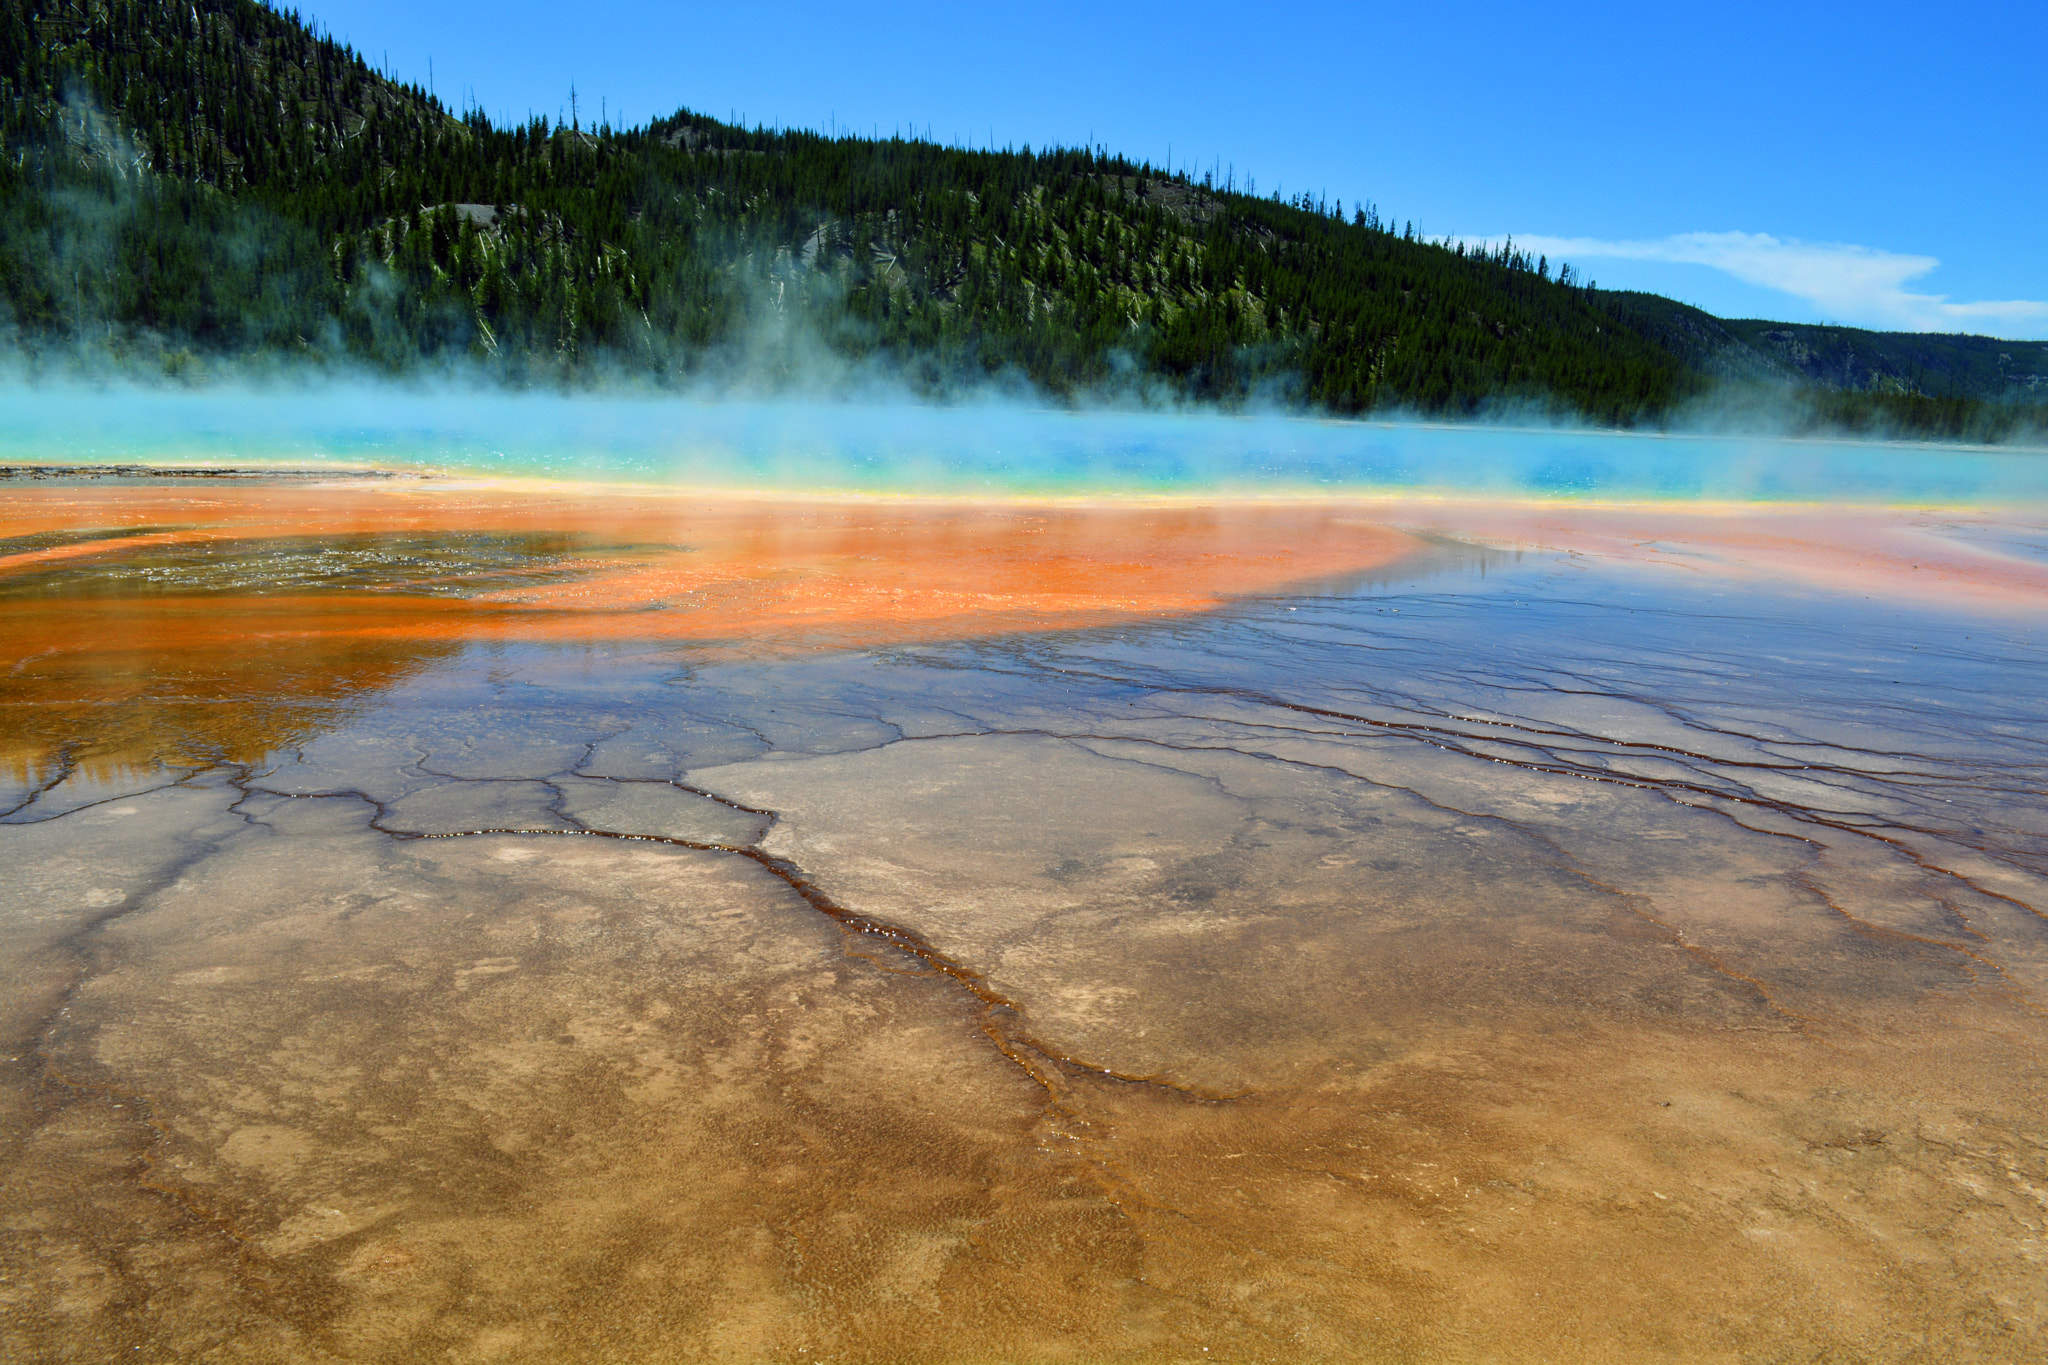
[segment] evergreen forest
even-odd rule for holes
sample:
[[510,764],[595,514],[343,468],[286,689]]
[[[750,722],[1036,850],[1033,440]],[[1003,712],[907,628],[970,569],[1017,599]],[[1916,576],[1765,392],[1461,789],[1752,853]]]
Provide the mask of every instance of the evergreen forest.
[[1366,204],[1275,194],[1090,148],[990,149],[735,126],[687,111],[629,129],[582,117],[502,127],[386,76],[294,14],[241,0],[0,0],[0,324],[25,365],[125,365],[139,373],[204,376],[262,366],[481,371],[508,384],[787,387],[883,376],[933,398],[980,384],[1021,385],[1059,401],[1154,399],[1233,405],[1256,399],[1337,415],[1399,411],[1447,418],[1529,413],[1615,425],[1663,424],[1737,394],[1798,427],[1996,441],[2048,429],[2048,345],[1725,321],[1655,296],[1609,292],[1511,244],[1484,251],[1426,240]]

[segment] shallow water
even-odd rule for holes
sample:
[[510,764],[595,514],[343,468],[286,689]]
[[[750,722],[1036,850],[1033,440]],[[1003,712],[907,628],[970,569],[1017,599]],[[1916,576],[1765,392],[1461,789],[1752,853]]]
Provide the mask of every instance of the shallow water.
[[1210,412],[1058,411],[993,400],[939,408],[886,398],[842,403],[581,396],[344,384],[242,391],[0,385],[0,466],[142,461],[157,466],[337,465],[760,491],[1009,497],[1090,496],[1111,492],[1229,498],[1379,494],[1894,505],[2048,504],[2048,451],[1709,434],[1665,435],[1579,429],[1310,420],[1273,414],[1222,417]]
[[2020,513],[1751,516],[1507,504],[1289,509],[731,506],[451,491],[200,494],[203,511],[142,488],[91,503],[14,504],[0,616],[17,661],[0,689],[14,787],[0,799],[9,1004],[0,1295],[11,1358],[978,1360],[2038,1359],[2043,1352],[2048,948],[2048,615]]

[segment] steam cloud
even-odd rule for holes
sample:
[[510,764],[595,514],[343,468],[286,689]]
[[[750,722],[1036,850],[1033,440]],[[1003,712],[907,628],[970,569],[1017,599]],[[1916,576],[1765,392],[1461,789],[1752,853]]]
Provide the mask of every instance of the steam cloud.
[[[1517,495],[1761,498],[1838,495],[1842,454],[1717,433],[1686,441],[1560,429],[1551,410],[1501,406],[1484,415],[1495,425],[1454,429],[1415,421],[1325,422],[1298,415],[1283,392],[1266,392],[1230,415],[1193,407],[1133,367],[1077,404],[1056,404],[1018,377],[909,372],[919,360],[854,360],[820,320],[835,316],[832,276],[796,268],[787,250],[735,266],[742,322],[722,344],[634,369],[595,361],[575,377],[580,396],[560,390],[564,376],[524,375],[461,356],[422,364],[401,381],[367,367],[332,332],[248,347],[231,358],[198,357],[174,338],[121,332],[100,293],[121,268],[118,238],[144,204],[142,156],[90,102],[76,96],[65,106],[65,140],[106,169],[94,187],[59,191],[51,277],[71,280],[69,341],[32,344],[0,319],[0,459],[16,462],[364,463],[752,488],[947,494],[1295,494],[1351,489]],[[1724,232],[1637,243],[1535,238],[1518,245],[1559,258],[1611,255],[1702,263],[1822,302],[1878,297],[1901,309],[1934,308],[1942,318],[2048,316],[2048,303],[1954,304],[1900,287],[1935,267],[1934,259]],[[1905,465],[1866,476],[1873,497],[1977,497],[2003,479],[1959,456],[1935,484]],[[1714,399],[1676,415],[1690,429],[1806,430],[1781,396],[1744,394],[1740,404]],[[251,205],[225,227],[222,251],[263,252],[277,227]],[[2034,467],[2003,485],[2018,500],[2043,500]],[[357,305],[372,314],[396,301],[379,295],[373,276]]]
[[823,402],[767,397],[514,393],[493,387],[355,382],[187,387],[47,383],[0,385],[0,462],[350,465],[777,492],[972,497],[1315,497],[1386,494],[1411,496],[2048,505],[2048,460],[2033,452],[1719,435],[1666,436],[1550,428],[1318,420],[1270,412],[1235,416],[1197,412],[1059,410],[991,394],[943,407],[873,392],[863,401]]

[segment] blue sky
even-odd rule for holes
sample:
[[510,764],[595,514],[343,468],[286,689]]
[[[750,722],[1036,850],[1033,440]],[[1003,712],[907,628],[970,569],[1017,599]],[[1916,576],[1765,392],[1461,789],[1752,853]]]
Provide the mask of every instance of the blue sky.
[[974,144],[1098,143],[1139,158],[1234,170],[1259,186],[1367,200],[1429,235],[1495,240],[1509,234],[1607,286],[1656,290],[1723,314],[2025,337],[2048,337],[2048,3],[1830,4],[1273,5],[1046,3],[1036,5],[783,3],[774,6],[620,3],[574,9],[530,0],[321,0],[304,12],[404,79],[427,83],[456,107],[472,99],[497,119],[567,112],[572,82],[584,117],[639,122],[682,106],[759,123],[921,133]]

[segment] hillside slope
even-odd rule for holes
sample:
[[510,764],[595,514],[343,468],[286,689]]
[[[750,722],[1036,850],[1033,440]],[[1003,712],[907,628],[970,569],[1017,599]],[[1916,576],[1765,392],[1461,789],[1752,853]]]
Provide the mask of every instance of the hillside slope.
[[1657,420],[1723,382],[1825,382],[1836,352],[1810,367],[1746,325],[1678,317],[1669,301],[1596,292],[1510,248],[1484,255],[1416,240],[1366,206],[1254,197],[1095,150],[989,151],[732,127],[687,111],[637,129],[496,125],[382,77],[348,49],[251,0],[0,0],[0,301],[19,347],[41,356],[88,354],[169,369],[269,362],[366,364],[394,372],[462,363],[519,382],[816,384],[880,371],[930,393],[998,378],[1073,397],[1129,389],[1229,404],[1256,393],[1338,414],[1395,408],[1456,416],[1513,407],[1617,423]]
[[1826,390],[2004,401],[2048,397],[2048,342],[2007,340],[1964,334],[1903,333],[1754,319],[1723,319],[1659,295],[1602,292],[1603,304],[1693,367],[1728,379],[1806,384]]

